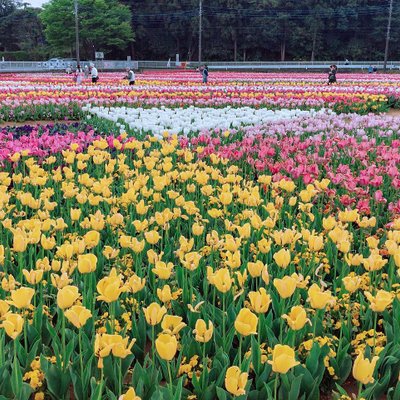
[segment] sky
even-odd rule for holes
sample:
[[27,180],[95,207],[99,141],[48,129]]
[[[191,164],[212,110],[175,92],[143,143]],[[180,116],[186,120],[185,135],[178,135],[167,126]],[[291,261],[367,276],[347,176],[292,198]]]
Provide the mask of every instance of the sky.
[[30,3],[32,6],[37,7],[38,7],[42,5],[49,0],[27,0],[26,2]]

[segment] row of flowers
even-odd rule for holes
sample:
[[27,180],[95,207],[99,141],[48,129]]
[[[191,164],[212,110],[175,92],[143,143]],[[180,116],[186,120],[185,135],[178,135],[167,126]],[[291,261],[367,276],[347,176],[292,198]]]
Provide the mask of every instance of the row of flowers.
[[97,85],[92,85],[88,80],[78,86],[72,80],[58,75],[50,76],[45,75],[13,76],[0,75],[0,120],[22,120],[44,118],[44,119],[75,116],[79,120],[79,107],[86,104],[109,106],[120,105],[149,107],[153,106],[184,107],[191,105],[206,107],[242,106],[278,108],[307,108],[328,106],[337,108],[341,112],[354,111],[360,113],[385,111],[392,104],[396,104],[400,92],[399,83],[395,80],[389,83],[378,81],[368,82],[362,79],[357,83],[353,76],[348,81],[344,78],[339,85],[331,86],[312,76],[307,76],[302,80],[295,80],[272,78],[262,73],[256,78],[247,74],[231,74],[228,80],[225,74],[217,74],[210,78],[210,83],[206,86],[201,83],[198,73],[191,73],[189,77],[176,74],[165,74],[165,80],[162,74],[147,74],[139,75],[135,86],[129,86],[121,74],[103,74]]
[[[332,199],[332,205],[356,206],[360,211],[367,214],[371,213],[371,207],[377,207],[384,212],[400,213],[400,204],[397,197],[400,181],[398,166],[399,160],[399,139],[397,133],[400,128],[400,123],[398,119],[374,115],[362,116],[353,114],[349,115],[297,112],[270,114],[274,117],[285,116],[282,120],[267,122],[263,125],[243,127],[236,129],[221,129],[203,130],[198,134],[180,138],[180,146],[185,149],[189,147],[197,152],[200,158],[215,154],[239,163],[251,177],[261,173],[269,173],[275,182],[286,176],[307,184],[316,179],[328,178],[332,181],[329,192]],[[9,160],[18,160],[21,155],[30,155],[42,157],[67,150],[71,143],[76,143],[78,151],[82,151],[91,143],[101,136],[98,132],[115,130],[116,135],[108,135],[106,139],[110,147],[114,148],[113,139],[130,127],[129,120],[101,130],[85,125],[73,127],[55,125],[2,129],[0,133],[0,161]],[[132,133],[143,137],[147,131],[138,129],[138,117],[133,124]],[[165,127],[157,126],[156,136],[160,137]],[[177,127],[181,123],[180,114],[175,113]],[[92,118],[93,125],[100,125],[99,121]]]
[[82,110],[99,118],[115,122],[120,124],[122,130],[127,128],[140,134],[147,133],[162,139],[162,134],[167,130],[169,134],[188,135],[192,135],[204,130],[215,129],[239,128],[243,126],[249,126],[260,125],[271,122],[309,116],[318,119],[320,116],[332,114],[331,110],[323,109],[318,111],[312,110],[287,109],[269,110],[265,108],[237,107],[214,108],[208,107],[198,107],[190,106],[183,109],[179,108],[172,109],[163,107],[159,108],[149,108],[145,109],[141,108],[115,107],[102,107],[84,106]]
[[[39,157],[20,151],[5,161],[0,178],[0,263],[3,271],[0,292],[0,393],[7,398],[29,399],[33,392],[36,398],[64,398],[72,392],[75,399],[227,399],[233,397],[253,399],[318,399],[322,387],[347,399],[341,386],[351,374],[358,383],[358,398],[377,398],[386,392],[391,400],[399,393],[400,346],[397,316],[399,312],[400,220],[376,206],[367,213],[350,202],[332,210],[332,182],[328,179],[283,179],[278,173],[260,172],[256,177],[240,158],[216,155],[221,149],[238,141],[240,134],[259,151],[269,146],[256,147],[261,138],[277,140],[278,134],[226,132],[201,135],[191,143],[179,138],[130,140],[125,132],[117,138],[95,139],[83,148],[83,142],[73,141],[61,152]],[[358,140],[348,132],[338,136],[328,132],[310,135],[305,126],[302,142],[297,135],[286,135],[294,142],[270,142],[270,152],[280,146],[280,155],[268,154],[268,159],[291,158],[291,152],[304,151],[303,158],[309,155],[309,140],[327,154],[323,163],[340,163],[340,153],[354,171],[366,162],[384,163],[386,151],[393,158],[397,147],[387,145],[368,159],[368,139]],[[33,131],[37,140],[51,135],[44,130]],[[287,123],[303,127],[305,119]],[[216,151],[205,154],[210,142]],[[346,120],[335,119],[337,127]]]

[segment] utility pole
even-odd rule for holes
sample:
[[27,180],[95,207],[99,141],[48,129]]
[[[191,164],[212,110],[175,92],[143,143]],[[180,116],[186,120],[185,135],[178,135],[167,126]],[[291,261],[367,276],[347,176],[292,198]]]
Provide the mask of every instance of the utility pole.
[[78,0],[74,0],[74,4],[75,22],[75,30],[76,48],[76,54],[77,66],[80,62],[79,45],[79,32],[78,13]]
[[203,11],[202,4],[202,0],[199,0],[199,35],[198,54],[199,52],[198,57],[199,66],[201,65],[202,57],[202,17]]
[[393,7],[393,0],[390,0],[389,7],[389,12],[387,29],[386,40],[385,50],[384,59],[384,69],[386,72],[387,66],[388,57],[389,47],[390,38],[391,24]]

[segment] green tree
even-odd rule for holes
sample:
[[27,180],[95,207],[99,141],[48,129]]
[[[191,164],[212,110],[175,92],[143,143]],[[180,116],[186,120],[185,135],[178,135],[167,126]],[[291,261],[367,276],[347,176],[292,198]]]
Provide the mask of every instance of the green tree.
[[[95,51],[103,51],[110,54],[118,54],[118,52],[129,48],[134,36],[131,25],[131,13],[128,7],[119,3],[115,0],[79,0],[79,25],[80,43],[82,56],[93,58]],[[73,0],[52,0],[45,5],[40,17],[43,23],[46,39],[54,54],[60,56],[73,55],[75,48],[75,26],[74,5]]]

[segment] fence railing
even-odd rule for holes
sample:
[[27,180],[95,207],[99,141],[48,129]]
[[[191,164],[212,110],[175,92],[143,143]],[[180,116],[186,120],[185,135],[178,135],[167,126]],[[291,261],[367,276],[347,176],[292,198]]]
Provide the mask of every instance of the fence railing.
[[[273,70],[326,70],[331,64],[336,64],[339,69],[358,70],[364,70],[372,66],[380,70],[383,68],[383,61],[316,61],[312,62],[302,61],[290,61],[280,62],[272,61],[240,62],[222,61],[220,62],[204,62],[211,70],[245,70],[250,71]],[[141,70],[150,69],[196,69],[199,65],[198,61],[183,62],[177,63],[174,61],[149,61],[103,60],[101,61],[83,61],[80,63],[81,67],[94,63],[101,70],[123,70],[128,67]],[[54,60],[40,62],[30,61],[0,61],[0,72],[38,72],[59,71],[76,68],[76,61]],[[390,70],[400,70],[400,61],[389,61],[386,66]]]
[[[64,71],[70,68],[71,70],[75,69],[77,65],[76,61],[67,61],[59,60],[57,61],[45,61],[41,62],[31,61],[0,61],[0,72],[37,72],[60,71]],[[99,61],[84,61],[79,64],[83,68],[87,65],[94,64],[98,68],[104,70],[122,70],[128,67],[135,69],[139,69],[138,61],[117,60],[103,60]]]

